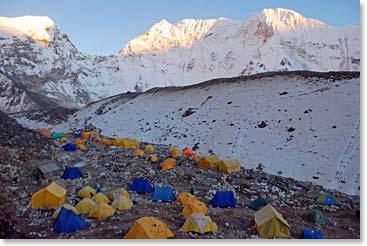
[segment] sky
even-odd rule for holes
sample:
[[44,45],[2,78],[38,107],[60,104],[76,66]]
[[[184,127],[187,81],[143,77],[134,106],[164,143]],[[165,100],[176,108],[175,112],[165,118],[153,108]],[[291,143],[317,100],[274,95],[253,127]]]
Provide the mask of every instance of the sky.
[[186,18],[205,19],[223,17],[236,20],[244,20],[256,12],[260,12],[263,8],[273,8],[277,7],[291,9],[298,12],[304,16],[320,20],[337,27],[351,25],[360,26],[360,0],[354,0],[1,0],[0,11],[0,16],[12,17],[30,15],[49,16],[56,24],[62,33],[66,33],[77,48],[84,53],[100,55],[111,55],[120,51],[128,41],[142,34],[161,19],[165,19],[172,24]]

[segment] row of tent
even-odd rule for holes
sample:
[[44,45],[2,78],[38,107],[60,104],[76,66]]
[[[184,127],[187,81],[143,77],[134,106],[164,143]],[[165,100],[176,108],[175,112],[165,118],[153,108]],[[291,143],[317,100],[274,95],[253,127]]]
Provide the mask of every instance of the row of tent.
[[[227,159],[223,160],[219,159],[216,155],[202,156],[196,154],[190,149],[185,149],[182,153],[179,149],[175,147],[170,149],[170,153],[172,158],[168,158],[163,162],[161,164],[161,169],[164,171],[171,169],[178,164],[174,158],[181,158],[184,154],[192,156],[198,163],[198,168],[218,168],[219,171],[231,173],[240,171],[241,165],[238,160]],[[144,156],[147,154],[144,152],[154,152],[155,150],[154,146],[150,145],[145,146],[144,150],[138,149],[141,142],[139,140],[128,138],[116,138],[112,140],[110,139],[100,137],[97,133],[98,132],[90,131],[88,132],[74,133],[75,142],[66,143],[63,147],[64,150],[70,152],[76,151],[78,149],[82,150],[86,150],[86,148],[83,139],[91,139],[97,142],[102,143],[106,145],[111,145],[126,148],[130,148],[137,149],[133,152],[133,156]],[[50,136],[54,139],[61,139],[62,143],[67,141],[65,133],[60,133],[54,132],[52,133],[48,130],[43,128],[39,130],[42,133]],[[159,160],[157,155],[149,155],[145,158],[153,162],[158,162]]]
[[[165,223],[153,217],[142,217],[135,222],[128,232],[124,235],[124,239],[165,239],[173,237],[175,236]],[[256,226],[259,232],[259,237],[270,238],[289,238],[289,226],[285,220],[281,217],[274,220],[275,216],[279,216],[274,208],[265,206],[266,212],[264,212],[265,216],[255,215]],[[77,231],[86,227],[87,226],[86,222],[82,219],[72,210],[61,207],[59,214],[53,224],[54,231],[61,233],[69,233]],[[188,217],[183,225],[179,230],[183,232],[196,232],[202,234],[210,232],[216,233],[218,230],[216,223],[212,221],[210,217],[202,214],[193,214]],[[303,232],[303,239],[323,239],[323,232],[312,229],[305,229]]]
[[[66,190],[53,181],[49,186],[35,193],[32,197],[32,208],[58,207],[54,214],[53,218],[55,219],[54,226],[54,231],[67,233],[84,228],[86,224],[79,216],[80,213],[89,213],[89,217],[96,218],[102,220],[114,215],[116,209],[131,209],[133,205],[128,192],[122,188],[115,189],[109,193],[108,197],[89,186],[84,187],[78,192],[77,196],[83,198],[77,205],[76,208],[68,204],[64,204],[66,197]],[[194,231],[199,233],[214,232],[218,230],[217,225],[207,216],[208,210],[205,204],[199,201],[197,197],[187,192],[180,193],[176,198],[171,187],[159,187],[154,189],[146,179],[134,179],[131,190],[141,193],[149,193],[153,192],[152,201],[175,201],[184,205],[181,215],[185,217],[186,221],[180,230],[185,232],[188,231]],[[265,203],[260,197],[250,204],[250,207],[258,210],[254,215],[255,225],[260,237],[267,238],[290,238],[289,225],[283,217],[270,203]],[[234,207],[237,205],[232,192],[218,191],[210,203],[213,207]],[[304,215],[304,219],[320,225],[327,223],[327,218],[318,210],[311,210]],[[124,238],[140,238],[141,221],[138,220]],[[307,229],[304,233],[305,238],[309,237],[320,238],[320,233],[311,229]],[[330,203],[332,196],[328,194],[323,194],[316,200],[319,201],[329,197]],[[170,235],[168,227],[165,226],[166,236]],[[161,233],[156,232],[154,238],[160,238]],[[111,206],[107,204],[113,199]],[[149,216],[149,221],[153,220]]]
[[[89,217],[104,219],[113,216],[115,209],[131,209],[133,205],[128,192],[122,188],[110,192],[108,198],[102,193],[98,193],[89,186],[83,188],[77,195],[83,199],[75,208],[68,204],[61,205],[65,202],[66,195],[53,182],[48,189],[60,192],[59,208],[54,215],[55,221],[54,226],[65,223],[56,222],[62,214],[73,217],[76,222],[76,228],[84,228],[87,224],[77,215],[81,212],[89,213]],[[180,231],[194,231],[199,233],[214,232],[218,230],[217,225],[207,216],[208,210],[205,203],[200,202],[197,197],[187,192],[181,193],[177,198],[170,187],[160,187],[154,188],[147,179],[134,179],[130,190],[140,194],[153,193],[151,200],[169,202],[176,201],[183,204],[184,208],[181,214],[186,220]],[[249,207],[257,211],[254,215],[255,226],[261,238],[290,238],[289,225],[280,213],[265,199],[260,197],[252,202]],[[197,161],[199,168],[216,168],[220,171],[229,173],[239,171],[241,166],[237,160],[221,160],[216,155],[202,156],[195,154],[191,150],[187,149],[182,153],[177,147],[170,150],[172,158],[167,158],[161,165],[162,170],[168,170],[177,165],[176,158],[180,159],[184,154],[191,155],[193,159]],[[77,139],[72,143],[68,143],[62,147],[67,151],[79,149],[78,145],[84,145],[83,139],[91,139],[104,144],[137,149],[133,152],[133,156],[144,157],[146,152],[155,152],[154,146],[148,144],[143,150],[139,148],[140,141],[127,138],[117,138],[112,140],[99,137],[96,132],[84,132],[73,135]],[[152,217],[143,217],[137,221],[123,238],[167,238],[175,236],[164,223]],[[236,207],[237,203],[233,193],[229,191],[218,191],[210,203],[213,207]],[[303,218],[316,224],[327,224],[327,218],[318,210],[311,210],[306,213]],[[32,208],[43,203],[47,208],[56,205],[53,191],[43,197],[38,192],[34,194],[35,199],[44,198],[45,202],[34,202],[32,197]],[[339,205],[338,201],[329,194],[323,194],[315,201],[320,205]],[[66,168],[61,178],[77,178],[83,176],[79,169]],[[322,238],[322,232],[311,229],[305,229],[303,233],[304,238]],[[51,137],[65,142],[65,134],[52,133]],[[145,157],[153,162],[159,161],[157,156],[151,154]],[[110,207],[110,200],[114,200]],[[68,213],[62,212],[67,209]],[[58,230],[68,232],[67,230]]]
[[[132,206],[129,193],[122,188],[109,192],[109,199],[103,193],[97,193],[91,186],[87,186],[78,191],[78,197],[84,198],[74,207],[69,204],[64,204],[58,207],[53,216],[54,222],[53,227],[56,232],[68,233],[76,231],[86,227],[85,221],[79,217],[79,213],[89,213],[89,217],[96,218],[100,220],[113,216],[115,209],[121,209],[118,203],[125,200],[130,201],[130,206],[122,209],[130,209]],[[164,238],[173,237],[173,234],[164,223],[152,217],[143,217],[137,221],[123,238]],[[55,207],[62,204],[65,200],[66,196],[66,190],[54,182],[47,187],[36,193],[32,197],[32,207]],[[193,211],[184,214],[187,219],[180,230],[184,232],[194,231],[203,234],[207,232],[217,232],[217,225],[207,216],[203,214],[207,212],[207,208],[203,213],[192,213]],[[153,195],[152,200],[161,199],[168,196],[169,200],[177,200],[171,195],[167,196],[165,187],[158,187]],[[188,205],[197,201],[196,197],[190,194],[181,193],[178,197],[178,202]],[[110,198],[115,198],[110,207],[108,204]],[[43,199],[43,202],[38,201]]]

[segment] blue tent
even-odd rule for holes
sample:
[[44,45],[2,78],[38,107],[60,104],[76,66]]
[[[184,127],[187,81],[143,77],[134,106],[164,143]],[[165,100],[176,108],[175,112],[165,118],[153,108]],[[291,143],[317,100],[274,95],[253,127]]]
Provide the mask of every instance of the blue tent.
[[266,206],[269,202],[265,199],[261,197],[258,197],[258,198],[251,202],[250,206],[249,204],[249,208],[250,208],[256,211],[261,209],[262,207]]
[[150,183],[149,180],[145,179],[140,179],[134,178],[131,188],[131,190],[142,194],[151,193],[155,190],[154,189]]
[[65,207],[62,207],[58,216],[53,225],[54,232],[55,231],[59,233],[68,233],[75,232],[81,229],[86,227],[87,223],[83,220],[76,214],[72,211],[64,208]]
[[170,187],[159,187],[154,190],[154,193],[151,199],[153,200],[151,201],[158,201],[160,200],[166,202],[175,201],[176,199],[175,194],[174,196],[173,189]]
[[303,232],[303,239],[323,239],[323,233],[320,231],[319,231],[312,229],[304,229]]
[[69,152],[76,151],[77,147],[76,144],[72,143],[68,143],[64,145],[63,144],[63,148],[64,150]]
[[66,179],[74,179],[78,178],[83,177],[83,175],[79,168],[77,167],[65,167],[64,173],[62,174],[61,178]]
[[335,199],[332,195],[326,193],[321,195],[317,198],[316,203],[322,205],[338,205],[341,203]]
[[236,204],[236,200],[232,191],[217,191],[214,197],[210,203],[213,207],[236,207],[237,203]]
[[74,136],[74,138],[81,138],[82,136],[82,134],[80,133],[75,133]]

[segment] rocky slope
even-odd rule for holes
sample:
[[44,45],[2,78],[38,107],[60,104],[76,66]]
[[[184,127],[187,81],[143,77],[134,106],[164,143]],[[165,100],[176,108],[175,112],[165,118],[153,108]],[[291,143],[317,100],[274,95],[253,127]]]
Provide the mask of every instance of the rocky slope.
[[102,130],[103,134],[112,137],[125,136],[140,139],[144,141],[175,145],[181,148],[191,147],[206,155],[213,151],[221,158],[238,158],[245,168],[256,168],[260,162],[267,172],[306,181],[312,181],[323,186],[352,194],[359,194],[360,177],[359,136],[360,122],[359,105],[360,82],[359,73],[318,73],[302,71],[298,72],[264,73],[255,75],[228,79],[219,79],[192,86],[153,89],[141,94],[123,94],[88,105],[71,116],[64,123],[50,124],[41,117],[16,116],[18,121],[28,127],[36,128],[43,127],[50,127],[56,131],[82,128],[87,125],[92,125]]
[[[132,156],[133,150],[108,146],[86,139],[87,151],[63,152],[60,142],[47,139],[33,131],[22,127],[4,114],[0,113],[1,139],[0,157],[1,203],[0,223],[1,227],[0,234],[1,238],[87,238],[94,239],[98,238],[121,239],[137,219],[144,216],[154,216],[168,225],[178,239],[235,239],[258,238],[253,226],[253,211],[247,207],[252,200],[261,195],[267,198],[277,210],[281,212],[289,224],[292,238],[300,238],[304,228],[316,228],[323,231],[325,238],[334,238],[355,239],[360,237],[360,221],[354,214],[359,208],[359,198],[326,189],[308,182],[303,182],[268,174],[259,169],[242,168],[240,172],[229,174],[222,173],[215,169],[204,170],[198,168],[196,162],[186,155],[179,165],[168,171],[162,171],[157,163],[151,163],[142,158]],[[149,195],[140,195],[130,192],[134,205],[132,210],[116,212],[114,216],[104,221],[88,218],[86,214],[80,215],[87,223],[88,227],[75,233],[63,234],[55,233],[52,228],[54,209],[31,209],[30,204],[32,194],[54,181],[67,189],[67,202],[74,206],[81,200],[75,196],[83,186],[99,183],[102,187],[102,192],[107,195],[110,190],[123,186],[128,189],[134,177],[148,178],[155,187],[166,185],[173,187],[175,194],[189,190],[193,185],[197,197],[204,202],[210,202],[216,190],[230,190],[234,192],[238,203],[237,208],[214,208],[208,205],[209,215],[218,226],[218,233],[201,235],[194,233],[184,233],[179,231],[185,220],[180,214],[184,206],[177,203],[152,202]],[[322,210],[329,220],[328,224],[320,226],[302,219],[302,213],[315,208]],[[32,181],[32,171],[41,165],[55,162],[62,170],[47,175],[39,181]],[[78,165],[86,177],[74,180],[64,180],[60,178],[64,166]],[[315,199],[323,192],[331,193],[341,202],[341,206],[321,206],[315,204]],[[170,156],[167,145],[153,144],[160,159],[163,160]],[[67,134],[68,140],[73,140],[73,133]],[[141,143],[143,148],[146,143]]]
[[[129,42],[118,54],[107,56],[93,56],[80,53],[70,41],[66,34],[62,34],[53,21],[47,17],[36,17],[0,18],[0,71],[32,92],[48,98],[60,106],[69,107],[79,107],[93,101],[127,91],[144,91],[150,88],[157,87],[190,85],[209,79],[253,74],[268,71],[301,70],[326,71],[358,71],[360,64],[360,44],[359,29],[355,27],[336,28],[319,21],[306,18],[293,11],[285,9],[266,9],[241,22],[223,18],[208,20],[199,20],[187,19],[175,24],[171,24],[164,20],[156,24],[145,33]],[[9,112],[33,107],[22,100],[18,105],[2,109]]]

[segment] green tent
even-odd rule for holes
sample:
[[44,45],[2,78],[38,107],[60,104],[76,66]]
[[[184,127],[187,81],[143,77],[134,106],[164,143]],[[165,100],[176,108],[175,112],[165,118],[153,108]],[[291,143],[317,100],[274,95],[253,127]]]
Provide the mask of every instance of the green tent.
[[322,225],[327,224],[328,220],[326,216],[322,213],[323,212],[317,209],[313,209],[308,211],[302,216],[304,220],[312,222],[316,224]]
[[63,137],[65,137],[65,133],[61,132],[57,133],[58,132],[54,132],[51,134],[51,138],[54,139],[59,139]]

